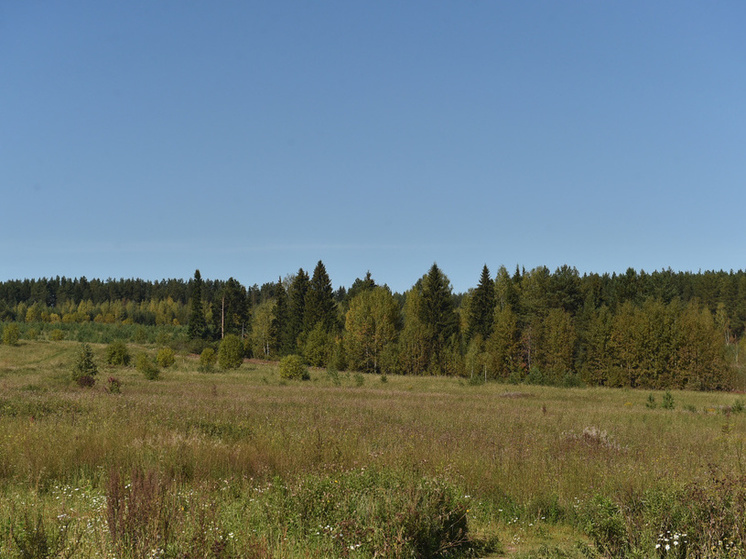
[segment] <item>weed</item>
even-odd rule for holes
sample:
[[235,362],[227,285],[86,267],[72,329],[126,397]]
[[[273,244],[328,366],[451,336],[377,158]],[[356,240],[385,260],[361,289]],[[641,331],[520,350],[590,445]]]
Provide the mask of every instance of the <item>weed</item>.
[[115,377],[110,376],[107,382],[108,384],[107,389],[109,393],[114,394],[121,394],[121,381]]
[[133,469],[129,483],[125,483],[118,470],[112,470],[108,478],[106,508],[106,518],[111,540],[117,556],[130,557],[146,557],[153,553],[158,553],[165,549],[171,538],[171,520],[172,508],[167,490],[168,486],[154,471],[145,471]]
[[69,522],[69,517],[65,514],[59,516],[55,524],[51,529],[47,527],[43,515],[38,511],[35,520],[31,519],[27,513],[22,516],[20,528],[13,533],[13,541],[16,547],[19,559],[47,559],[62,558],[67,559],[73,557],[79,547],[82,534],[72,529]]

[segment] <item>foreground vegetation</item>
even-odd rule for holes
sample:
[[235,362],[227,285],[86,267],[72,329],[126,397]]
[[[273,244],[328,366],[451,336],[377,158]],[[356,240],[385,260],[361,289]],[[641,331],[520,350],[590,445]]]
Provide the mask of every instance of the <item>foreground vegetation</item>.
[[[98,369],[94,387],[82,388],[71,380],[80,343],[19,340],[18,346],[0,345],[0,557],[217,557],[608,557],[744,557],[743,520],[746,508],[743,399],[731,393],[664,392],[512,385],[444,377],[380,376],[311,368],[309,380],[286,380],[275,363],[246,362],[237,369],[202,374],[198,357],[177,352],[176,362],[150,381],[133,366],[106,366],[108,345],[90,344]],[[129,345],[129,351],[156,357],[157,346]]]

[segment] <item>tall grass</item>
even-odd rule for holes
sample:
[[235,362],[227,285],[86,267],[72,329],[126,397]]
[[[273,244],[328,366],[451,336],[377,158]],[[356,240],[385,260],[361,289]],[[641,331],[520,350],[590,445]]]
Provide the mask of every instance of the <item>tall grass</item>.
[[[275,365],[245,363],[237,371],[200,374],[198,359],[182,355],[152,383],[131,368],[103,366],[105,346],[93,346],[104,379],[115,372],[122,393],[113,395],[102,382],[87,391],[69,383],[69,369],[77,342],[24,342],[18,347],[0,346],[0,512],[0,532],[0,557],[19,552],[13,536],[24,530],[18,519],[43,510],[49,528],[64,514],[86,528],[77,557],[138,557],[157,549],[181,557],[374,556],[428,556],[436,547],[419,548],[413,542],[439,522],[442,554],[466,555],[496,536],[505,539],[517,522],[569,527],[596,552],[618,557],[653,548],[661,531],[689,530],[691,551],[720,543],[736,550],[741,534],[732,526],[743,502],[718,488],[736,486],[745,474],[743,402],[737,394],[672,392],[675,408],[647,407],[649,392],[487,384],[476,386],[450,378],[389,376],[386,383],[371,380],[359,386],[353,375],[312,370],[310,382],[285,381]],[[706,531],[704,515],[716,510],[721,528]],[[170,515],[165,519],[145,513],[144,499]],[[686,504],[701,503],[698,514],[683,515]],[[289,523],[293,514],[310,520]],[[318,508],[325,497],[331,509]],[[653,495],[661,505],[651,509]]]

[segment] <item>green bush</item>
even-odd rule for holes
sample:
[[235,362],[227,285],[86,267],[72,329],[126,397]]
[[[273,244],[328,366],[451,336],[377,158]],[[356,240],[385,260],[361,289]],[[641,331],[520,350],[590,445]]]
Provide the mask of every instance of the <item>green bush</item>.
[[663,397],[661,407],[665,409],[674,409],[675,405],[673,396],[670,391],[666,391]]
[[239,337],[230,333],[224,337],[220,344],[218,352],[218,363],[221,369],[232,369],[239,368],[243,362],[244,348],[243,343]]
[[198,371],[205,373],[209,373],[213,371],[217,358],[215,351],[211,347],[207,347],[202,350],[200,355]]
[[15,324],[11,323],[11,324],[6,325],[3,331],[3,343],[7,345],[16,346],[19,342],[19,327]]
[[92,386],[95,382],[95,378],[98,373],[98,368],[93,358],[93,352],[88,344],[82,343],[79,348],[75,361],[72,367],[72,379],[81,386]]
[[114,366],[127,366],[130,362],[130,355],[126,344],[122,341],[114,341],[107,346],[105,359],[107,364]]
[[136,356],[135,363],[136,368],[147,380],[157,380],[159,376],[160,372],[158,365],[145,353],[140,353]]
[[159,366],[163,368],[167,368],[173,366],[175,363],[175,355],[174,350],[168,347],[165,347],[158,350],[156,360]]
[[308,380],[311,378],[307,367],[300,356],[296,355],[288,355],[281,360],[279,365],[280,377],[284,379],[297,380]]
[[64,339],[65,338],[65,334],[63,330],[59,329],[52,329],[49,335],[50,340],[55,341],[60,341]]

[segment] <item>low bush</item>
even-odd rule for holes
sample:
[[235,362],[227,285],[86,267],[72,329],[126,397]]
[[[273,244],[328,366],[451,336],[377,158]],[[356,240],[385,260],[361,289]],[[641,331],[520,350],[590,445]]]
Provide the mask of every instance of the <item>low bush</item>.
[[239,337],[235,335],[229,334],[224,337],[220,344],[218,352],[218,363],[221,369],[232,369],[239,368],[243,362],[244,350],[243,343]]
[[50,340],[55,341],[60,341],[64,339],[65,338],[65,334],[63,330],[59,329],[53,329],[49,334],[49,336]]
[[303,360],[299,355],[289,355],[281,359],[279,366],[280,377],[284,379],[295,380],[310,380],[310,375],[308,369]]
[[131,358],[126,344],[122,341],[114,341],[107,346],[105,359],[107,364],[114,366],[128,366]]
[[18,327],[15,323],[10,323],[5,326],[3,330],[2,338],[3,344],[14,346],[18,345],[20,336]]
[[160,371],[158,365],[145,353],[139,353],[135,360],[135,367],[147,380],[155,380],[159,377]]
[[163,368],[169,368],[175,364],[175,355],[174,350],[168,347],[164,347],[159,349],[156,356],[156,360],[159,366]]
[[203,373],[209,373],[213,371],[217,360],[216,352],[210,347],[205,347],[202,351],[200,355],[198,370]]

